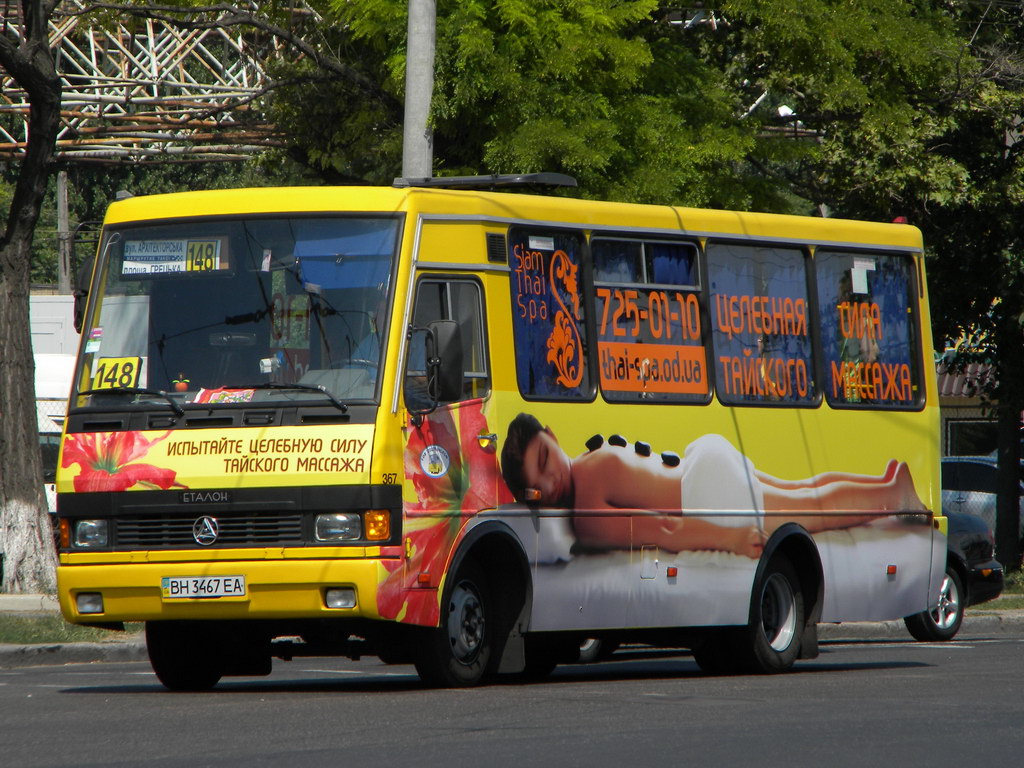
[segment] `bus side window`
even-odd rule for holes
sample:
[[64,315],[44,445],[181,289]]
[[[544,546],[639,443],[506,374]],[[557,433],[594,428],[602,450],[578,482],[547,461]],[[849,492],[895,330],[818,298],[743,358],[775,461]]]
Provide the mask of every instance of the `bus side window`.
[[[463,357],[463,400],[484,397],[490,392],[489,369],[483,319],[483,309],[480,286],[472,280],[425,278],[418,283],[412,324],[414,328],[425,328],[432,322],[438,320],[452,320],[458,323],[461,337]],[[424,345],[416,342],[421,334],[414,334],[410,343],[406,374],[407,399],[411,394],[415,400],[415,388],[425,377]]]
[[709,383],[700,309],[700,282],[697,247],[693,242],[602,236],[591,240],[594,275],[593,299],[597,333],[598,375],[604,399],[616,402],[706,402],[709,398]]
[[815,255],[818,299],[825,371],[824,395],[830,405],[839,407],[915,409],[925,396],[921,378],[921,348],[917,317],[917,271],[912,257],[905,254],[869,252],[847,252],[818,249]]
[[521,396],[529,400],[570,401],[589,401],[594,399],[595,388],[588,360],[587,316],[588,304],[583,294],[585,241],[581,231],[566,229],[525,227],[512,227],[509,231],[510,289],[517,382]]
[[809,290],[809,255],[798,247],[709,241],[706,247],[709,282],[709,306],[716,371],[716,390],[719,401],[726,405],[765,404],[811,407],[820,402],[820,390],[816,378],[812,344],[811,305]]

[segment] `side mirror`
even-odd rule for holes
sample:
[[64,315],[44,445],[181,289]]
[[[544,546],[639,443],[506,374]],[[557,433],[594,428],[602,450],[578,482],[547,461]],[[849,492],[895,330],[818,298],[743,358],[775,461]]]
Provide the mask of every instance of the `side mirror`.
[[[76,272],[73,289],[74,302],[73,315],[73,322],[76,332],[81,333],[84,321],[91,281],[97,258],[97,254],[93,252],[90,256],[84,259]],[[114,232],[108,239],[99,260],[105,264],[107,254],[112,246],[122,240],[122,235],[118,232]],[[79,231],[88,223],[84,222],[75,230],[76,238],[72,238],[72,255],[74,258],[74,243]]]
[[74,302],[73,313],[73,322],[76,332],[80,334],[83,326],[91,278],[95,259],[90,256],[79,268],[75,277],[73,289]]
[[462,398],[464,377],[463,354],[460,328],[457,322],[452,320],[438,320],[428,324],[427,345],[427,370],[428,392],[435,401],[442,402],[456,400]]
[[421,416],[433,412],[440,402],[459,400],[463,393],[463,354],[460,329],[457,322],[450,320],[439,320],[430,323],[426,328],[410,328],[407,369],[404,388],[406,406],[412,414]]

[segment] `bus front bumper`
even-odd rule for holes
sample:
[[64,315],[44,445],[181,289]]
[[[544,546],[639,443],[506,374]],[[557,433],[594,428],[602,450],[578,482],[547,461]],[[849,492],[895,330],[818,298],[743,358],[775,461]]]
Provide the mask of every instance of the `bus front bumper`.
[[71,623],[100,623],[179,619],[381,618],[377,603],[377,589],[397,563],[386,569],[380,559],[305,559],[284,561],[195,561],[189,562],[65,564],[58,568],[58,595],[63,616]]

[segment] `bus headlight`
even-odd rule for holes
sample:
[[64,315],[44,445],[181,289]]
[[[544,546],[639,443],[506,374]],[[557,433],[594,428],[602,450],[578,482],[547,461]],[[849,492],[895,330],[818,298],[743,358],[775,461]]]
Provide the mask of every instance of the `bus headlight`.
[[108,521],[103,519],[95,520],[80,520],[75,523],[73,545],[82,548],[96,548],[108,546]]
[[315,538],[319,541],[359,540],[362,536],[361,514],[354,513],[326,513],[317,515],[315,521]]

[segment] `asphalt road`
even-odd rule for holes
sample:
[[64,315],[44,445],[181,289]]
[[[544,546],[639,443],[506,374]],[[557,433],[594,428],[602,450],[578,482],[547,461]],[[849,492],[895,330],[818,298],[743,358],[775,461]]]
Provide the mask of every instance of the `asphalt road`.
[[461,691],[425,689],[410,667],[387,667],[374,660],[303,659],[276,663],[271,678],[231,678],[207,694],[171,694],[161,688],[145,662],[81,664],[0,670],[0,764],[22,768],[41,766],[288,766],[493,766],[514,765],[603,766],[820,766],[912,766],[1019,765],[1024,759],[1024,636],[978,636],[943,644],[922,644],[907,640],[828,642],[818,660],[799,662],[793,673],[777,676],[712,677],[703,675],[689,657],[666,658],[655,651],[628,648],[604,665],[561,667],[541,685],[502,684]]

